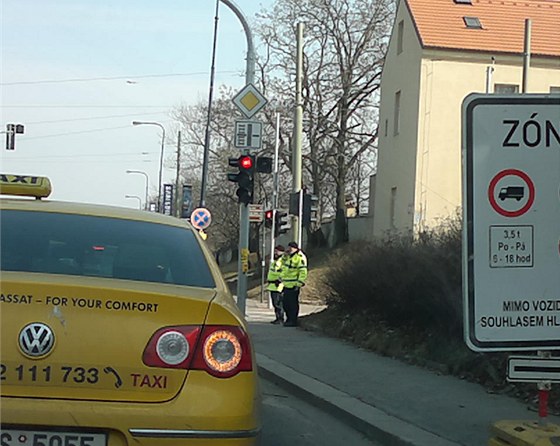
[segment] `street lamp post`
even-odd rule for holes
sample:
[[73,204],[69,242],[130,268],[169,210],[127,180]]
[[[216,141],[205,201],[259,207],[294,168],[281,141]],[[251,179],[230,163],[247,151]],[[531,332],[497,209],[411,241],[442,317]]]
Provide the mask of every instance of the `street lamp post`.
[[142,207],[142,201],[140,197],[135,195],[125,195],[125,198],[130,198],[139,200],[138,201],[138,208],[141,209]]
[[[219,0],[233,11],[241,23],[245,33],[247,42],[247,51],[245,77],[245,85],[254,83],[256,58],[255,57],[255,50],[252,33],[248,22],[239,7],[231,0]],[[239,207],[240,211],[239,251],[239,253],[248,252],[249,244],[249,210],[248,205],[240,203]],[[247,274],[243,269],[242,255],[239,255],[238,264],[237,298],[238,307],[245,316],[247,292]]]
[[147,210],[148,208],[148,188],[149,182],[148,175],[146,172],[137,170],[127,170],[126,173],[129,174],[140,174],[144,176],[145,178],[145,194],[144,209]]
[[145,121],[133,121],[131,124],[135,126],[140,125],[154,125],[159,126],[162,130],[162,137],[160,159],[159,167],[158,188],[158,212],[162,213],[163,209],[162,208],[162,182],[163,160],[164,153],[165,135],[165,129],[163,125],[157,122]]

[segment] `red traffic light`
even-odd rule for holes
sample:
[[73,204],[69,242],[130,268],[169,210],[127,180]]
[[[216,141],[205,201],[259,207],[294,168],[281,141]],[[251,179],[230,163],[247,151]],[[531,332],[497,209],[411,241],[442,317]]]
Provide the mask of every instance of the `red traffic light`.
[[239,166],[244,169],[247,170],[249,170],[253,168],[253,158],[250,156],[243,156],[239,158]]
[[271,210],[267,210],[265,213],[265,219],[268,220],[272,220],[273,216],[273,211]]

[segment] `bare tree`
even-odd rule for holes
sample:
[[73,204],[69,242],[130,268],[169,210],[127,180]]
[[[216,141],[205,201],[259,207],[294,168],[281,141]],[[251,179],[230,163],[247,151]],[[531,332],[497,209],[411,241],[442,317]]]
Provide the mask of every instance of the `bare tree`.
[[[349,175],[358,160],[371,158],[376,146],[377,136],[377,123],[376,119],[381,72],[395,9],[393,0],[277,0],[272,8],[261,13],[258,19],[258,31],[267,53],[268,76],[276,76],[269,86],[278,97],[292,97],[295,73],[295,27],[298,22],[305,22],[304,65],[304,114],[306,138],[305,166],[315,194],[321,195],[329,190],[328,185],[335,189],[334,205],[336,214],[336,244],[347,240],[346,203]],[[329,201],[322,198],[322,204]]]
[[[231,101],[234,92],[226,87],[222,87],[218,98],[213,101],[211,119],[211,142],[209,150],[209,163],[206,200],[206,206],[212,212],[213,222],[208,231],[210,236],[209,241],[217,251],[222,248],[235,248],[239,226],[238,206],[234,184],[227,181],[228,163],[228,158],[240,154],[233,146],[234,107]],[[200,195],[200,191],[207,110],[207,104],[201,102],[195,105],[177,107],[172,113],[174,119],[178,121],[183,137],[181,159],[181,177],[185,183],[192,185],[195,201]]]

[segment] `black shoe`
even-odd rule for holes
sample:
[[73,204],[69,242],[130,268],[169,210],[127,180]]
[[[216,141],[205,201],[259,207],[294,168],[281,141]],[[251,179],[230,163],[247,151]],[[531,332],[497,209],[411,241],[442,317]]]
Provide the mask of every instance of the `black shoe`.
[[281,323],[282,321],[278,319],[274,319],[276,320],[270,321],[271,324],[275,324],[276,325]]
[[290,322],[286,322],[282,325],[285,327],[297,327],[297,324],[295,323]]

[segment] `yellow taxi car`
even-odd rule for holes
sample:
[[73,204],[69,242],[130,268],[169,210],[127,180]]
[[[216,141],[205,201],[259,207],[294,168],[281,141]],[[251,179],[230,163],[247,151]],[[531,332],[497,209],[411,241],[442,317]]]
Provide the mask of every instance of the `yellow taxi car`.
[[224,282],[210,252],[192,228],[181,220],[155,213],[120,208],[43,200],[50,193],[50,181],[44,177],[0,175],[0,194],[27,195],[36,198],[4,197],[0,199],[1,271],[0,404],[1,446],[242,445],[257,445],[260,437],[260,397],[255,357],[246,324]]

